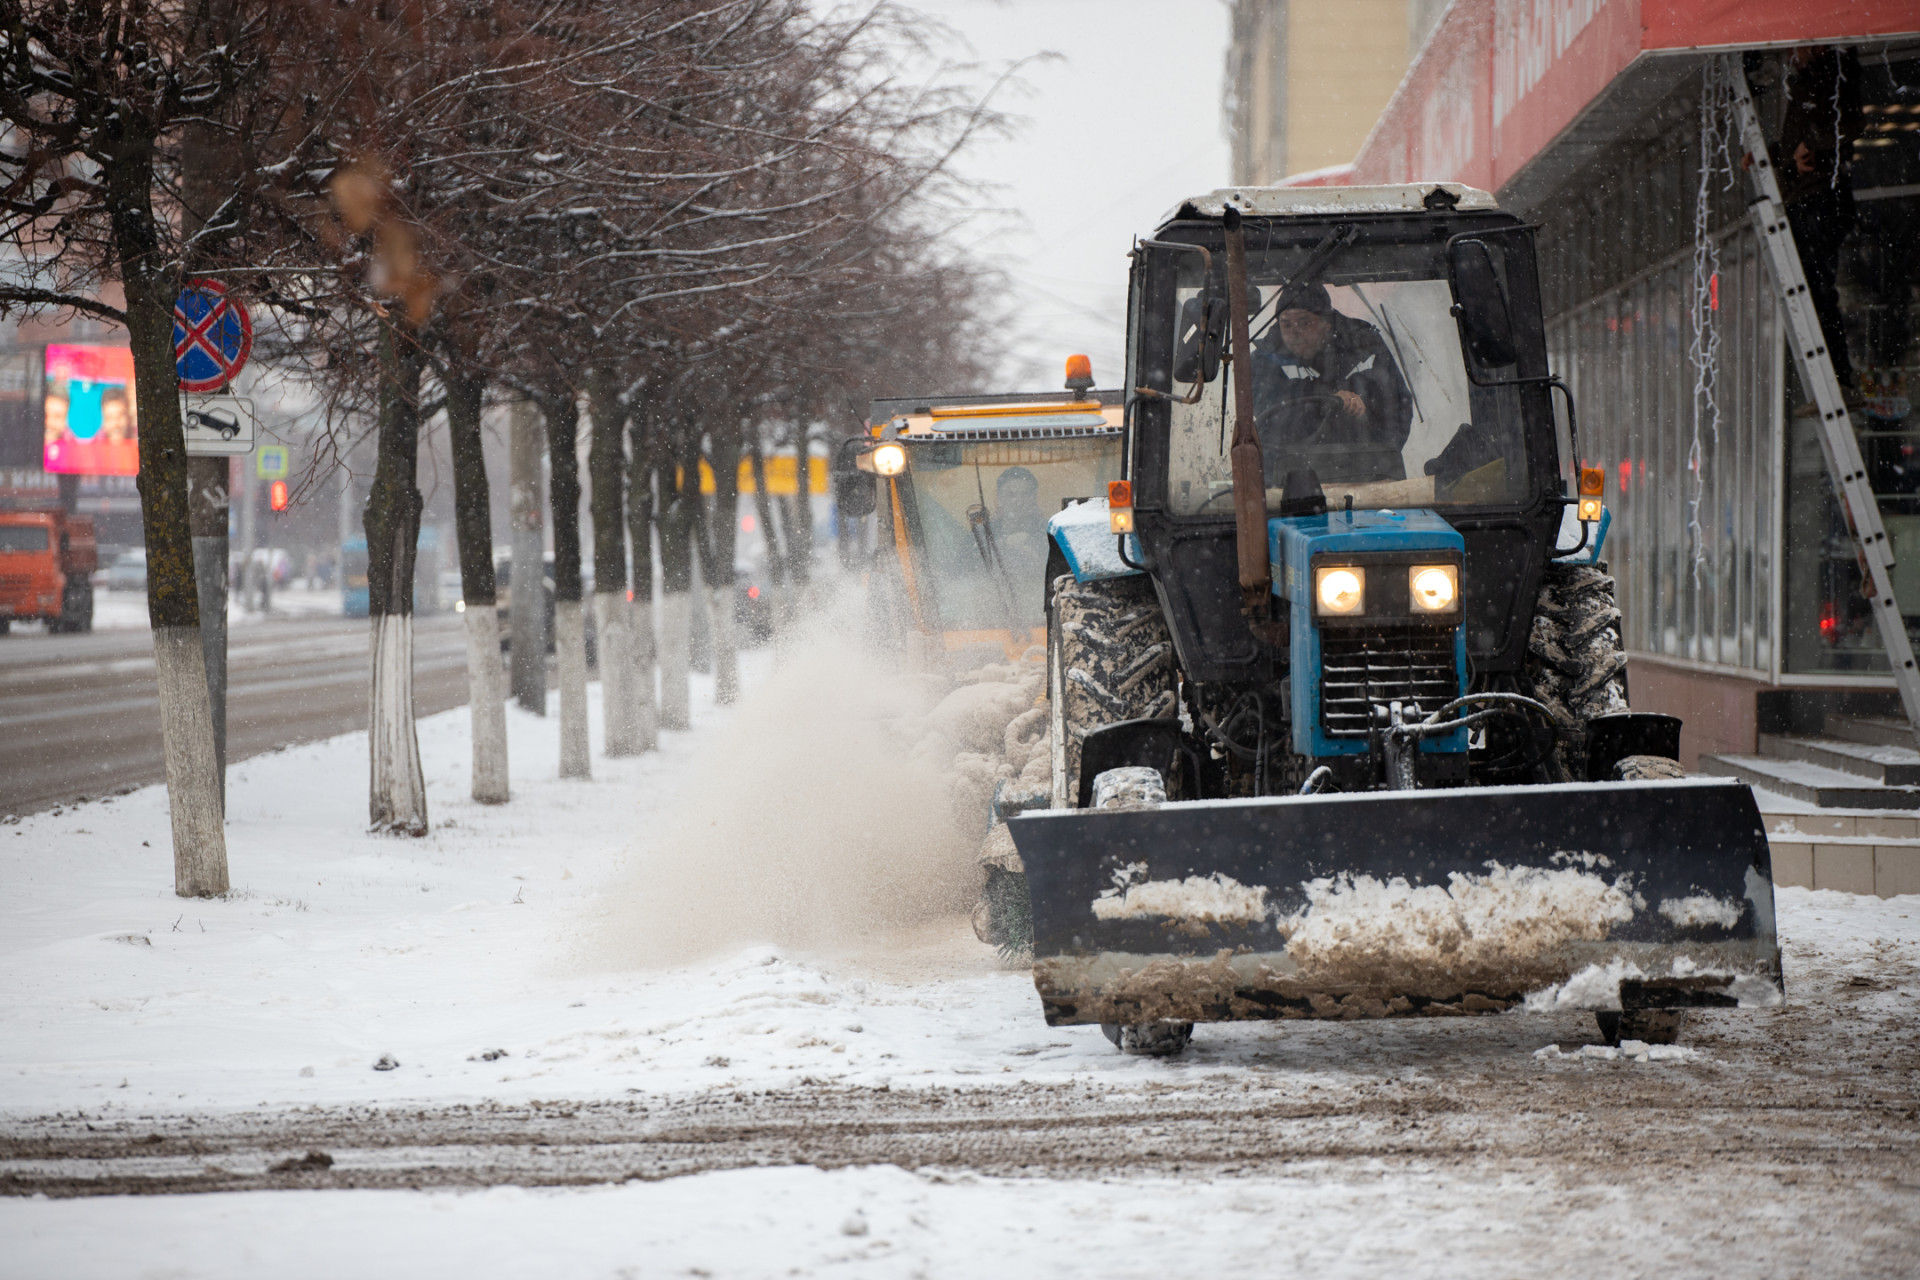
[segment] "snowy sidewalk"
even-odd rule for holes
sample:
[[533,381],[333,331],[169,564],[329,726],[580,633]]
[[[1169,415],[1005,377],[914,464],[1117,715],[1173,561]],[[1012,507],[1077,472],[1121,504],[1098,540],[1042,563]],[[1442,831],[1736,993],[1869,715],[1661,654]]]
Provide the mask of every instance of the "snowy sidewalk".
[[[1915,1090],[1920,1090],[1920,901],[1786,890],[1778,896],[1791,1008],[1702,1015],[1685,1062],[1535,1058],[1543,1043],[1592,1037],[1586,1015],[1355,1024],[1206,1026],[1177,1062],[1117,1056],[1094,1028],[1046,1028],[1028,975],[1002,969],[941,892],[916,900],[947,858],[925,826],[928,780],[819,721],[818,705],[837,692],[753,656],[744,706],[722,711],[698,685],[693,728],[634,760],[596,758],[591,782],[557,780],[557,720],[509,712],[515,800],[497,808],[468,802],[465,710],[421,722],[434,832],[417,842],[365,834],[365,737],[354,735],[255,758],[231,771],[228,900],[186,902],[172,896],[164,794],[158,787],[0,826],[0,1133],[183,1131],[243,1114],[292,1117],[367,1106],[429,1123],[435,1109],[485,1104],[536,1117],[562,1099],[604,1109],[631,1103],[707,1119],[713,1130],[610,1136],[716,1151],[706,1173],[582,1189],[290,1191],[56,1201],[0,1197],[0,1276],[1005,1274],[1161,1275],[1169,1266],[1317,1275],[1710,1274],[1719,1269],[1899,1274],[1920,1246]],[[737,1157],[725,1127],[775,1114],[802,1118]],[[220,1165],[167,1137],[153,1150],[217,1178]],[[853,1137],[837,1153],[807,1140],[806,1115]],[[339,1148],[343,1176],[405,1154]],[[852,902],[815,947],[825,901]],[[0,1165],[32,1168],[31,1142]]]
[[[660,751],[618,761],[596,756],[591,782],[556,778],[558,720],[509,709],[513,801],[500,807],[467,800],[468,740],[465,708],[422,720],[419,732],[429,791],[431,835],[413,841],[366,834],[364,734],[257,756],[230,771],[228,842],[233,891],[225,900],[180,900],[171,892],[165,790],[156,786],[0,827],[0,1115],[102,1107],[178,1111],[263,1105],[620,1096],[828,1077],[870,1083],[903,1072],[943,1081],[1033,1063],[1035,1047],[1060,1039],[1041,1023],[1029,978],[1001,969],[958,914],[875,938],[876,953],[808,959],[749,944],[678,969],[613,968],[609,893],[646,896],[646,885],[630,886],[635,851],[701,816],[687,808],[696,777],[719,770],[708,740],[730,714],[712,706],[711,682],[697,679],[693,731],[663,733]],[[1057,1065],[1064,1073],[1111,1052],[1095,1032]],[[601,742],[597,685],[591,687],[594,742]],[[924,978],[941,980],[937,1001],[923,991]],[[619,904],[645,919],[645,902]]]

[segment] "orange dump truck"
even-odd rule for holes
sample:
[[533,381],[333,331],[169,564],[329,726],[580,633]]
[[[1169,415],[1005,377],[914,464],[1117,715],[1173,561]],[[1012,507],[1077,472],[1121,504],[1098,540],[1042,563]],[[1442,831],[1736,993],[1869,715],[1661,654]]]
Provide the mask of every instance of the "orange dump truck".
[[90,578],[98,563],[94,526],[90,517],[76,517],[58,509],[0,510],[0,635],[8,631],[15,620],[45,619],[51,632],[76,632],[92,629],[93,593]]

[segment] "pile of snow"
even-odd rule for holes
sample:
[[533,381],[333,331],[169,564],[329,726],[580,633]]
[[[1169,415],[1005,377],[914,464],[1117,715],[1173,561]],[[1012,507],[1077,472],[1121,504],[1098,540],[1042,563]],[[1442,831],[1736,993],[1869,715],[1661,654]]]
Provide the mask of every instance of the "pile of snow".
[[1120,884],[1104,892],[1092,903],[1093,915],[1104,920],[1162,918],[1199,923],[1255,924],[1267,915],[1266,886],[1246,886],[1218,871],[1207,877],[1189,876],[1179,880],[1141,881],[1136,878],[1146,872],[1146,863],[1132,863],[1115,875]]
[[1399,876],[1384,882],[1368,875],[1319,878],[1304,885],[1309,904],[1280,924],[1289,954],[1302,965],[1336,967],[1353,956],[1364,960],[1376,955],[1438,966],[1491,965],[1543,955],[1571,940],[1604,940],[1613,924],[1632,920],[1638,900],[1623,879],[1611,883],[1596,873],[1569,868],[1506,868],[1490,862],[1488,874],[1450,872],[1449,885],[1413,885]]
[[1564,1050],[1557,1044],[1550,1044],[1534,1052],[1533,1057],[1542,1062],[1562,1060],[1653,1062],[1692,1062],[1700,1059],[1701,1054],[1695,1049],[1680,1044],[1654,1044],[1632,1039],[1622,1039],[1617,1047],[1599,1044],[1584,1045],[1572,1050]]

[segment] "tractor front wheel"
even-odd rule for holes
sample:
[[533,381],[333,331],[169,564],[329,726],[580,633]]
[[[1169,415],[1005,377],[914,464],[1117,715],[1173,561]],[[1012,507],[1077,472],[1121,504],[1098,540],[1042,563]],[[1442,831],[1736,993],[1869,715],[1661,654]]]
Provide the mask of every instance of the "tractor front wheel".
[[1180,1055],[1191,1041],[1194,1024],[1182,1021],[1162,1021],[1142,1024],[1101,1024],[1102,1033],[1123,1053],[1140,1056],[1171,1057]]
[[1548,563],[1539,590],[1522,674],[1529,694],[1552,710],[1559,731],[1555,755],[1563,777],[1585,779],[1586,725],[1593,717],[1628,710],[1626,666],[1613,578],[1602,564],[1588,565]]
[[1053,765],[1053,809],[1077,807],[1081,745],[1090,730],[1121,721],[1170,715],[1175,707],[1175,660],[1170,632],[1150,579],[1142,575],[1079,583],[1070,574],[1055,578],[1048,618],[1048,693]]

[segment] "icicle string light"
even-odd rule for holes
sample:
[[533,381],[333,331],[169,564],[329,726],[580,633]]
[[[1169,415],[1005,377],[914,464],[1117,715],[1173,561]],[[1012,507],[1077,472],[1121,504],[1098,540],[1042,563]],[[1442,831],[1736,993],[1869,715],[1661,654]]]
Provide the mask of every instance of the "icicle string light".
[[1691,438],[1687,464],[1691,477],[1688,528],[1692,552],[1692,571],[1697,601],[1702,588],[1701,577],[1707,556],[1700,510],[1705,494],[1707,460],[1702,428],[1717,453],[1720,410],[1717,393],[1720,336],[1716,318],[1720,262],[1719,244],[1711,233],[1714,177],[1721,177],[1723,190],[1738,181],[1732,132],[1735,128],[1732,88],[1723,59],[1710,59],[1703,69],[1700,102],[1698,179],[1694,212],[1689,359],[1694,375],[1691,409]]

